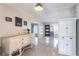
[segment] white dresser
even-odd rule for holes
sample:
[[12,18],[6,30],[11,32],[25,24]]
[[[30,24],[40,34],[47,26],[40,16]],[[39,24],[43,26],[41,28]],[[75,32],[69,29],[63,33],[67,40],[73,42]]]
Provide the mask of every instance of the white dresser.
[[[32,44],[32,42],[34,39],[34,38],[33,34],[28,34],[24,35],[21,35],[13,36],[2,38],[2,44],[3,52],[7,55],[12,55],[13,51],[17,51],[17,50],[21,51],[22,47],[26,46],[30,44]],[[20,54],[21,54],[21,53],[20,52]]]

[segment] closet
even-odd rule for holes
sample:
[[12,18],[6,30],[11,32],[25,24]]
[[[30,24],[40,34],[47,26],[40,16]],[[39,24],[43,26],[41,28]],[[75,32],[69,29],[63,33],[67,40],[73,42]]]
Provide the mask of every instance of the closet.
[[71,18],[69,19],[63,19],[59,20],[59,35],[58,46],[58,50],[59,54],[66,55],[76,55],[76,19]]

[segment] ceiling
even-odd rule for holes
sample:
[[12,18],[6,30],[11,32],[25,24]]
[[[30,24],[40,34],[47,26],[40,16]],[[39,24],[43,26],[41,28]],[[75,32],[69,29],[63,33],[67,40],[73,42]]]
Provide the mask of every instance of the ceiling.
[[7,3],[5,5],[9,6],[16,9],[25,13],[25,12],[33,16],[39,18],[37,19],[43,22],[49,22],[53,21],[53,22],[57,21],[57,19],[65,18],[68,17],[72,17],[70,11],[70,9],[76,4],[72,3],[43,3],[44,10],[41,12],[36,11],[34,10],[35,4],[36,3],[12,3],[14,4],[10,3],[11,4]]

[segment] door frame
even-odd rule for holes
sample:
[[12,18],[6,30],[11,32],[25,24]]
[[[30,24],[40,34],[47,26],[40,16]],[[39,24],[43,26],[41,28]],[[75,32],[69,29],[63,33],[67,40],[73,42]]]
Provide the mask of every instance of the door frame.
[[35,23],[31,23],[31,33],[33,33],[33,26],[36,25],[38,26],[37,32],[38,31],[37,37],[39,37],[39,24]]

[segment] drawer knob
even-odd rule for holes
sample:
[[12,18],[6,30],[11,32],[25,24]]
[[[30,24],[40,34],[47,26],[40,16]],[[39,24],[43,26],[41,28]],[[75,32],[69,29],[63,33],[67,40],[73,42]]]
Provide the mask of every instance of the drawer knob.
[[23,37],[22,40],[24,40]]
[[23,42],[22,43],[23,45]]

